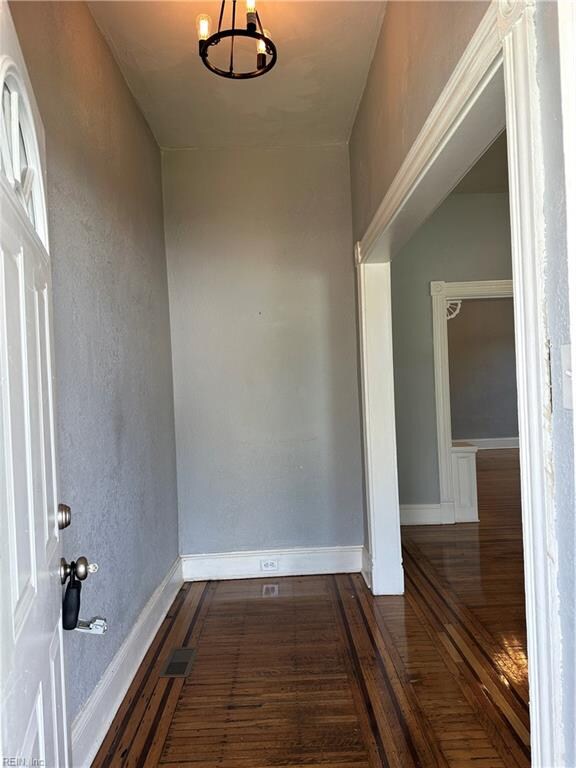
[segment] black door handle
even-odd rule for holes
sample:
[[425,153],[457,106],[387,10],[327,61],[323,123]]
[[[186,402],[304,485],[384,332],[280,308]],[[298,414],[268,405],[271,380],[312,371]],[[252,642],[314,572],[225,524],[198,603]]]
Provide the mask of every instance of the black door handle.
[[75,630],[78,624],[80,608],[81,582],[76,577],[74,568],[72,568],[64,596],[62,616],[63,628],[66,630]]

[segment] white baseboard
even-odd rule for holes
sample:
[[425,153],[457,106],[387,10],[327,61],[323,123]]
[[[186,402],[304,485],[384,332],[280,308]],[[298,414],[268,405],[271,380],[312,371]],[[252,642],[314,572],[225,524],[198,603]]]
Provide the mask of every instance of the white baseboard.
[[449,524],[455,522],[453,504],[419,504],[415,505],[400,505],[400,511],[401,525],[426,525]]
[[[106,671],[72,724],[72,765],[76,768],[87,768],[91,765],[117,711],[159,627],[182,584],[181,561],[178,557],[162,582],[154,592],[145,606],[132,629],[113,658]],[[98,642],[98,638],[86,638],[90,642]]]
[[505,437],[503,438],[474,438],[458,439],[457,443],[466,443],[481,450],[486,449],[494,449],[515,448],[519,447],[519,437]]
[[[324,547],[316,548],[299,548],[186,555],[182,555],[182,572],[184,581],[261,578],[273,578],[277,576],[287,576],[361,572],[363,568],[363,546],[353,546]],[[275,561],[278,569],[262,570],[263,561]]]

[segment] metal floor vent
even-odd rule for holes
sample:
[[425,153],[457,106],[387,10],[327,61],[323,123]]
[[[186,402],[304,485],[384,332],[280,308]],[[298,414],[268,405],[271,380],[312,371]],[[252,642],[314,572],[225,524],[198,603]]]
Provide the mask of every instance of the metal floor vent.
[[161,674],[160,677],[183,678],[189,675],[195,659],[195,650],[191,648],[177,648],[173,649]]

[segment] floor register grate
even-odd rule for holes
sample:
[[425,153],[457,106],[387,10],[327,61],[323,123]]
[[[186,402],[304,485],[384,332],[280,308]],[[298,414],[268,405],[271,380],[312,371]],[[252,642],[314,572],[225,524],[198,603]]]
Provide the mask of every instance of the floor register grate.
[[190,673],[194,663],[196,653],[194,649],[190,648],[174,648],[171,652],[166,664],[160,676],[162,677],[179,678],[187,677]]

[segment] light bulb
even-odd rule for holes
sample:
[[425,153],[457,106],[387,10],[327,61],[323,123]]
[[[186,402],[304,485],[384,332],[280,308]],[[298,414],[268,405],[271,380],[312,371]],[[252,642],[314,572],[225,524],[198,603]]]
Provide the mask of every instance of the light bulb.
[[251,32],[256,31],[257,27],[256,2],[256,0],[246,0],[246,17],[247,29]]
[[205,14],[201,14],[196,18],[196,23],[198,35],[199,40],[206,40],[210,37],[211,23],[211,19],[209,15]]
[[[266,42],[261,39],[257,39],[257,54],[266,54]],[[263,33],[266,38],[270,39],[270,34],[269,30],[265,29],[264,28]]]

